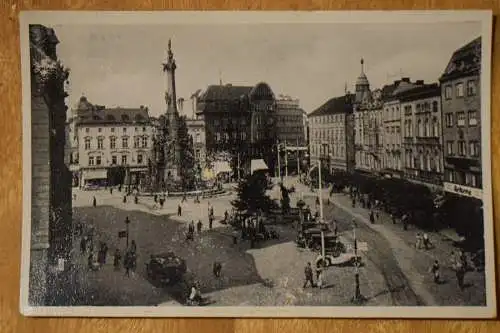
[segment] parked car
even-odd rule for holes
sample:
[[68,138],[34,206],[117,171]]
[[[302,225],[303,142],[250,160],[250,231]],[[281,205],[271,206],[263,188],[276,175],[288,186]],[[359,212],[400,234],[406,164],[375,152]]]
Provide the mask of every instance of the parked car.
[[174,284],[182,280],[183,277],[187,270],[187,268],[185,260],[177,256],[172,252],[168,252],[159,254],[151,255],[149,260],[146,264],[146,270],[147,276],[150,280],[164,284]]

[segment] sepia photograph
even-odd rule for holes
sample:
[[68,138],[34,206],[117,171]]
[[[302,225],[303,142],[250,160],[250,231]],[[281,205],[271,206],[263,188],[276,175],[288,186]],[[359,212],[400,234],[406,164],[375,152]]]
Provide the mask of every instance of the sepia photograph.
[[25,316],[158,317],[361,317],[384,318],[490,318],[496,316],[490,141],[490,119],[492,12],[488,11],[204,12],[48,12],[21,11],[22,108],[23,126],[23,203],[20,310]]

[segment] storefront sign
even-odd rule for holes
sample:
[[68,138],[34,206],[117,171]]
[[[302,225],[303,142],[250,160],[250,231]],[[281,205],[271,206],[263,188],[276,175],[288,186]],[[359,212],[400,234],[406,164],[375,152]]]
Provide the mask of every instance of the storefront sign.
[[482,193],[482,189],[474,188],[462,185],[455,184],[451,183],[444,183],[444,190],[448,192],[449,192],[463,196],[472,197],[479,199],[483,199]]

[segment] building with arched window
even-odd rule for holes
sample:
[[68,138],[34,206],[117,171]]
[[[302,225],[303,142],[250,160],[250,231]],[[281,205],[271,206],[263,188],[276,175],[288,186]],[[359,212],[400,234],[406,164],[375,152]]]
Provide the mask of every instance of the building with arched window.
[[441,115],[440,88],[437,83],[429,84],[425,84],[423,81],[417,80],[412,88],[399,93],[398,96],[402,112],[401,119],[403,126],[403,137],[402,141],[403,157],[403,167],[404,177],[410,181],[420,183],[431,186],[441,186],[443,173],[443,160],[441,124],[442,114]]
[[70,159],[72,163],[73,185],[82,187],[92,185],[99,186],[123,184],[135,186],[140,184],[141,180],[146,177],[148,169],[148,163],[151,153],[154,128],[149,116],[148,108],[143,106],[136,108],[108,108],[91,104],[86,97],[81,97],[79,102],[72,112],[72,117],[69,124],[73,139]]
[[211,85],[199,93],[196,103],[196,116],[205,122],[205,129],[207,158],[210,163],[219,156],[226,156],[236,176],[238,167],[242,173],[250,170],[250,162],[252,158],[263,158],[271,169],[274,168],[275,162],[277,136],[276,123],[276,100],[273,92],[268,84],[262,82],[252,86],[236,86],[229,84]]

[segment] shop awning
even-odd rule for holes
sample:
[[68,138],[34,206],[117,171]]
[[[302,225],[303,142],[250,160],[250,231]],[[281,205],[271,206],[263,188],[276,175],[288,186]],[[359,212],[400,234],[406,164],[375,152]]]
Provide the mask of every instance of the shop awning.
[[232,172],[232,170],[228,162],[224,161],[219,161],[214,163],[214,170],[216,175],[218,175],[220,173],[228,172]]
[[263,159],[254,159],[256,160],[251,160],[251,171],[252,175],[255,171],[262,170],[269,170],[268,166],[267,165],[264,161]]
[[107,179],[107,170],[105,169],[98,169],[94,170],[85,170],[83,173],[84,180],[85,179]]

